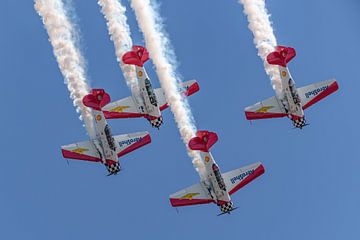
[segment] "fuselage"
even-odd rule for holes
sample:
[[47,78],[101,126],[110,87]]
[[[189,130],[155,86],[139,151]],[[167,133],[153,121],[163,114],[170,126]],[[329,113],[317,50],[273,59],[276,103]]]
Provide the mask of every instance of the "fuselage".
[[220,208],[222,212],[229,212],[232,208],[233,204],[229,194],[219,168],[212,156],[210,152],[200,152],[202,160],[203,160],[205,167],[207,179],[202,182],[203,186],[207,189],[210,195],[214,201]]
[[109,127],[102,111],[100,111],[93,109],[93,115],[94,115],[97,134],[97,141],[93,141],[93,142],[101,157],[103,163],[107,168],[110,174],[115,174],[120,171],[120,167],[117,154],[116,153],[116,149],[119,147],[117,142],[114,139],[111,133],[110,127]]
[[283,91],[283,95],[281,101],[285,110],[288,115],[288,117],[292,120],[295,127],[303,128],[302,127],[306,124],[305,119],[301,101],[296,88],[295,83],[292,78],[288,68],[287,67],[279,66],[279,68],[282,84]]
[[[136,72],[138,80],[140,92],[137,94],[140,94],[140,97],[143,103],[139,103],[143,105],[144,106],[140,106],[140,109],[146,114],[146,118],[149,120],[152,125],[153,126],[158,128],[161,126],[162,122],[162,116],[161,114],[160,107],[158,104],[157,98],[154,92],[154,90],[152,86],[150,78],[148,76],[144,67],[135,66],[136,68]],[[136,95],[135,98],[137,97]]]

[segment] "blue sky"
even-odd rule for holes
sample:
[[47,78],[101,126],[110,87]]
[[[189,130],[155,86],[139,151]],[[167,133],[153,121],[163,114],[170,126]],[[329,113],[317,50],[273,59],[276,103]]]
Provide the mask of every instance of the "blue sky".
[[[201,90],[189,100],[198,128],[218,132],[219,141],[211,150],[223,172],[261,160],[266,168],[265,174],[233,195],[233,202],[240,208],[229,216],[217,217],[218,209],[215,205],[179,208],[179,213],[169,205],[168,195],[196,182],[199,178],[187,155],[170,111],[164,112],[164,124],[159,131],[151,128],[144,119],[110,120],[114,134],[148,130],[152,136],[152,143],[121,159],[124,171],[114,177],[107,177],[103,165],[71,161],[69,166],[61,156],[60,145],[87,139],[87,135],[70,100],[45,30],[33,7],[33,1],[21,1],[3,0],[0,12],[0,53],[0,66],[2,97],[1,131],[0,206],[0,239],[154,239],[214,239],[218,238],[235,239],[358,239],[360,234],[359,154],[358,149],[359,123],[358,98],[360,85],[358,81],[360,28],[360,4],[357,0],[334,1],[290,1],[286,0],[266,1],[279,43],[297,48],[297,55],[288,66],[298,87],[335,77],[339,81],[340,90],[306,111],[306,118],[311,125],[301,131],[293,129],[289,119],[278,119],[255,121],[251,125],[245,120],[243,108],[274,94],[255,47],[242,6],[235,1],[161,1],[161,11],[179,62],[179,71],[184,79],[198,79]],[[82,38],[82,50],[87,62],[87,74],[92,86],[105,88],[115,100],[130,94],[116,61],[112,43],[109,39],[104,19],[96,1],[73,1]],[[129,7],[128,16],[134,42],[139,45],[144,42]],[[146,66],[154,86],[160,86],[150,61]]]

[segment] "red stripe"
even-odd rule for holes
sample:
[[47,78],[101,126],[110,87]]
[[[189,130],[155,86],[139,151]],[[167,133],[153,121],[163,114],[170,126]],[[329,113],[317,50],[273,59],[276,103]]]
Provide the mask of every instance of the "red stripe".
[[147,114],[135,113],[117,112],[103,111],[104,115],[106,119],[124,118],[136,118],[143,117],[149,120],[153,120],[158,118],[158,116],[152,116]]
[[336,91],[337,91],[339,87],[336,81],[330,85],[327,89],[323,91],[306,104],[303,107],[304,110],[324,98]]
[[149,120],[154,120],[159,118],[162,116],[157,116],[145,115],[144,117]]
[[62,154],[64,158],[69,158],[78,160],[82,160],[96,162],[101,162],[101,159],[91,156],[86,155],[73,152],[68,150],[62,149]]
[[145,117],[145,114],[135,113],[118,112],[103,111],[105,118],[109,119],[120,118],[132,118]]
[[232,201],[228,201],[218,200],[216,204],[219,206],[222,205],[226,204]]
[[163,104],[165,105],[160,106],[159,110],[160,108],[160,111],[162,111],[167,108],[169,107],[168,103]]
[[205,204],[213,202],[215,202],[211,199],[184,199],[170,198],[170,202],[173,207],[183,206],[194,205],[201,204]]
[[118,153],[118,157],[120,157],[129,153],[147,144],[151,142],[151,138],[149,134],[148,134],[139,141],[129,146],[129,147]]
[[106,160],[106,162],[108,165],[112,165],[116,163],[117,163],[117,161],[111,160]]
[[301,120],[299,119],[304,118],[303,114],[302,116],[298,116],[293,114],[290,114],[291,121],[292,120]]
[[241,188],[246,185],[253,180],[264,173],[265,171],[265,170],[263,166],[264,165],[260,165],[257,169],[255,169],[254,173],[250,175],[247,177],[232,189],[229,191],[229,195],[231,195]]
[[200,87],[199,89],[199,84],[196,82],[190,86],[184,93],[186,96],[190,96],[195,93],[199,91]]
[[287,114],[281,113],[269,113],[253,112],[245,111],[246,119],[249,120],[259,119],[274,118],[278,118],[287,116]]

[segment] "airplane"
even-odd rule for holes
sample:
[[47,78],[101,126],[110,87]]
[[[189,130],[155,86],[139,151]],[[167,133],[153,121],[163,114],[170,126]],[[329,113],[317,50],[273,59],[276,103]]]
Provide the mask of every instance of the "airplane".
[[[106,118],[108,119],[121,118],[134,118],[143,117],[147,119],[153,127],[159,128],[163,122],[161,111],[167,108],[168,106],[164,92],[161,88],[153,89],[150,79],[148,76],[144,67],[144,63],[149,59],[149,54],[146,48],[134,45],[131,50],[123,55],[122,60],[125,64],[135,65],[140,91],[132,93],[132,96],[113,102],[105,106],[103,110]],[[199,84],[194,80],[181,83],[180,87],[184,90],[183,92],[185,96],[190,96],[199,90]]]
[[274,51],[267,55],[267,62],[270,64],[279,66],[279,70],[283,91],[283,98],[276,96],[272,97],[245,108],[245,115],[248,120],[271,118],[288,117],[291,119],[295,128],[302,128],[307,125],[304,114],[304,110],[331,94],[338,90],[338,84],[335,79],[325,81],[298,88],[297,89],[288,69],[287,64],[291,59],[295,57],[296,53],[294,48],[282,46],[277,46]]
[[179,191],[171,195],[170,196],[170,202],[173,207],[212,203],[217,204],[220,208],[221,212],[219,215],[229,213],[235,209],[230,196],[244,186],[265,172],[263,165],[259,162],[221,174],[220,170],[209,150],[217,141],[218,137],[216,133],[207,131],[197,131],[196,136],[189,141],[188,147],[193,150],[199,150],[203,162],[205,166],[206,176],[201,182]]
[[110,96],[102,89],[93,89],[90,93],[83,98],[83,104],[91,109],[95,120],[96,130],[96,139],[92,139],[89,141],[80,142],[63,146],[61,148],[63,157],[76,160],[82,160],[94,162],[99,162],[105,165],[109,174],[107,176],[116,174],[121,170],[118,158],[139,148],[151,142],[151,138],[148,132],[142,132],[112,136],[109,126],[104,116],[102,108],[108,103],[110,102]]

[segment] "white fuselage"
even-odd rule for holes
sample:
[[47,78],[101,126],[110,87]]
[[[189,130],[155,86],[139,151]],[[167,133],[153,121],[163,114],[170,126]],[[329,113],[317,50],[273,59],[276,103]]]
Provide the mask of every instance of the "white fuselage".
[[161,117],[161,115],[160,106],[158,106],[158,102],[156,96],[152,87],[151,82],[148,76],[144,67],[135,66],[136,68],[136,72],[138,80],[140,93],[139,92],[141,100],[142,98],[143,104],[144,106],[140,107],[148,115],[149,119],[149,120]]
[[287,67],[285,67],[279,66],[279,68],[282,84],[284,98],[282,101],[287,112],[290,118],[300,118],[304,116],[304,113],[302,107],[301,101],[297,92],[294,81],[293,81],[289,71]]
[[231,202],[231,199],[226,188],[225,184],[223,179],[219,168],[213,158],[210,152],[200,152],[201,156],[202,159],[205,165],[205,169],[207,174],[207,180],[201,183],[205,186],[204,187],[209,191],[209,193],[215,202],[219,205],[229,202]]
[[[111,134],[110,127],[109,127],[102,111],[94,110],[93,108],[93,115],[94,115],[97,134],[98,143],[95,141],[93,141],[95,146],[101,155],[102,161],[105,165],[107,162],[107,160],[118,162],[118,158],[116,152],[117,144],[118,144],[113,138]],[[99,149],[99,146],[96,145],[101,145]]]

